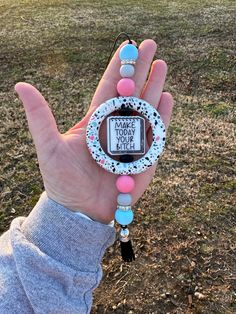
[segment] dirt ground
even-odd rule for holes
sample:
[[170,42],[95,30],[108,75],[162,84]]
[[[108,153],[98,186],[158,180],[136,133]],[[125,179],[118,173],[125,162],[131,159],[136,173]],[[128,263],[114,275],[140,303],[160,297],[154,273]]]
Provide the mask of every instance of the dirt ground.
[[1,0],[0,7],[0,190],[1,195],[0,232],[6,231],[14,217],[28,214],[36,203],[43,188],[33,144],[27,126],[23,108],[13,92],[14,84],[19,81],[27,81],[38,87],[49,102],[56,118],[60,131],[64,132],[81,118],[86,111],[97,84],[104,70],[113,40],[120,31],[127,31],[138,43],[147,38],[153,38],[158,44],[157,58],[165,59],[169,66],[169,73],[166,89],[173,93],[176,102],[172,123],[169,130],[166,150],[161,159],[153,182],[135,208],[135,221],[132,228],[137,259],[132,265],[121,263],[117,245],[109,249],[104,259],[104,280],[95,293],[92,313],[142,313],[149,314],[186,313],[223,314],[236,313],[236,218],[235,133],[236,129],[235,88],[235,19],[236,7],[234,1],[134,1],[104,0],[100,1],[50,0],[26,1]]

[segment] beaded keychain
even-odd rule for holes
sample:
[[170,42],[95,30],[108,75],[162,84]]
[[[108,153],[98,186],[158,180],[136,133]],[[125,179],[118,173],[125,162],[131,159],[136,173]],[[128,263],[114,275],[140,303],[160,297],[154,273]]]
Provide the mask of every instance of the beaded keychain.
[[[92,156],[97,163],[107,171],[119,176],[116,181],[116,187],[119,193],[117,197],[117,208],[115,214],[115,220],[120,225],[119,238],[121,246],[121,254],[124,261],[131,262],[135,257],[132,247],[129,230],[127,226],[133,221],[134,215],[131,208],[132,198],[131,192],[135,189],[135,181],[131,175],[142,173],[154,164],[158,159],[164,148],[165,142],[165,126],[159,114],[156,109],[144,100],[132,96],[135,89],[135,82],[131,79],[135,71],[134,67],[138,58],[138,48],[133,44],[128,35],[124,33],[130,42],[120,49],[119,56],[121,61],[120,74],[121,78],[117,84],[117,92],[119,96],[108,100],[101,104],[92,115],[87,127],[86,138],[88,148]],[[103,149],[100,143],[99,136],[99,132],[102,122],[106,119],[107,129],[107,154]],[[150,123],[152,130],[152,144],[147,152],[145,146],[146,141],[145,118]],[[122,33],[117,36],[117,40]]]

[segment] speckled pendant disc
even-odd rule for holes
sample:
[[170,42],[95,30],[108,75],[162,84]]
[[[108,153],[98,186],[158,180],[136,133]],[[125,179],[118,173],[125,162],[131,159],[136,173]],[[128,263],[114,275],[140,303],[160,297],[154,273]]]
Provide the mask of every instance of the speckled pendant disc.
[[[108,100],[99,106],[92,115],[87,126],[86,139],[89,151],[96,162],[106,170],[115,174],[137,174],[145,171],[157,161],[164,148],[165,142],[165,126],[159,114],[153,106],[141,99],[134,97],[117,97]],[[104,119],[113,112],[120,109],[124,103],[126,108],[133,109],[145,117],[150,123],[152,130],[153,142],[147,153],[141,158],[135,161],[128,163],[123,163],[113,159],[105,153],[100,144],[99,137],[99,129]]]

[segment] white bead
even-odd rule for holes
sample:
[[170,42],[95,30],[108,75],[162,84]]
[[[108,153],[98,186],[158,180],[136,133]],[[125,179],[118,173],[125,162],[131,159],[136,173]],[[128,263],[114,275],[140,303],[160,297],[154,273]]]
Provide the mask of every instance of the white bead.
[[134,66],[130,64],[124,64],[126,65],[122,65],[120,68],[120,73],[121,77],[132,77],[134,75],[135,69],[134,71]]

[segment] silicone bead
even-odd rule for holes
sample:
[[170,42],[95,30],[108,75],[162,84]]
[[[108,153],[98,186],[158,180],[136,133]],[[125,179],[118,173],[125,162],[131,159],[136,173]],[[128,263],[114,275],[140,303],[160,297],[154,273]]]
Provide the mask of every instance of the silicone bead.
[[116,186],[119,192],[123,193],[127,193],[131,192],[134,188],[135,184],[134,179],[132,177],[125,175],[121,175],[123,176],[119,176],[116,181]]
[[135,84],[133,80],[128,78],[122,78],[117,84],[117,90],[120,96],[132,96],[134,92],[135,88]]
[[134,71],[134,66],[130,64],[124,64],[126,65],[122,65],[120,68],[120,75],[123,77],[132,77],[134,75],[135,69]]
[[117,198],[117,203],[122,206],[126,206],[131,205],[132,201],[132,196],[129,194],[124,194],[122,193],[118,195]]
[[121,61],[126,60],[132,60],[136,61],[138,57],[138,49],[132,44],[128,44],[124,45],[120,50],[119,55]]
[[123,211],[119,209],[117,209],[115,213],[115,219],[120,225],[124,225],[124,226],[129,224],[133,221],[134,215],[132,210],[124,211]]

